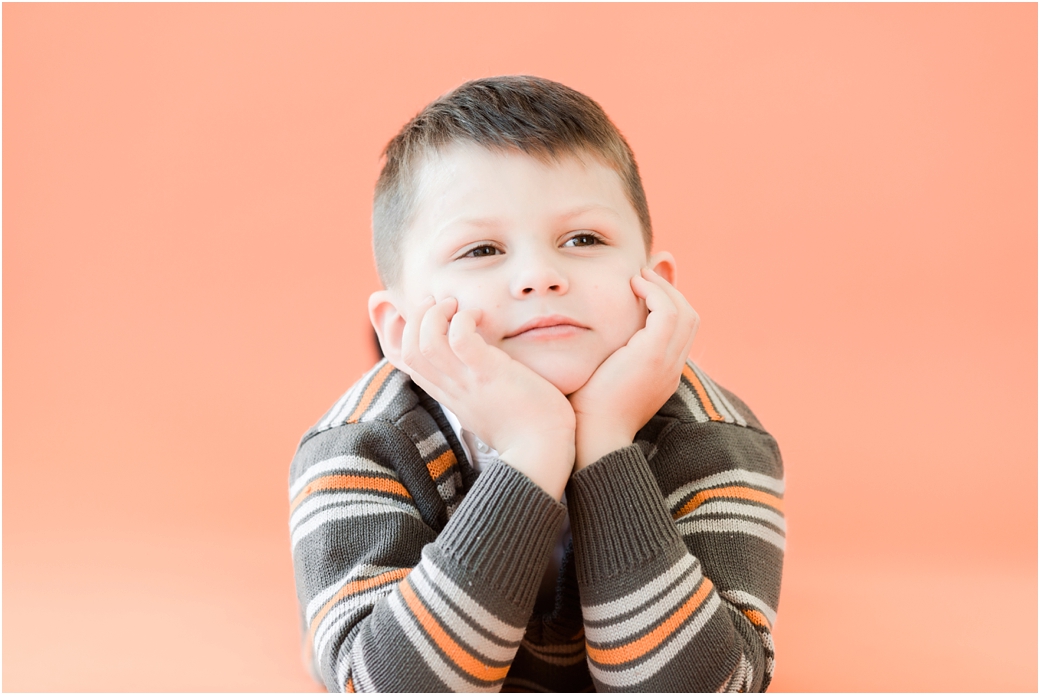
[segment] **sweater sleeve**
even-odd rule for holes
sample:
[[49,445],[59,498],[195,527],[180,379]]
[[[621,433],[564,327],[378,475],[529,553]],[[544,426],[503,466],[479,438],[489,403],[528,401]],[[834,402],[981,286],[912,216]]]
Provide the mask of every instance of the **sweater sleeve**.
[[721,422],[673,422],[653,446],[643,442],[614,452],[572,476],[568,496],[590,672],[598,690],[705,691],[762,691],[768,686],[773,668],[772,628],[778,601],[784,541],[784,523],[781,510],[783,475],[779,452],[772,437],[758,429]]
[[330,691],[498,691],[524,634],[540,579],[566,510],[523,475],[499,461],[481,474],[439,534],[423,518],[419,506],[395,469],[411,444],[388,423],[369,423],[364,427],[338,427],[319,434],[302,444],[292,465],[290,526],[294,568],[304,633],[304,658]]

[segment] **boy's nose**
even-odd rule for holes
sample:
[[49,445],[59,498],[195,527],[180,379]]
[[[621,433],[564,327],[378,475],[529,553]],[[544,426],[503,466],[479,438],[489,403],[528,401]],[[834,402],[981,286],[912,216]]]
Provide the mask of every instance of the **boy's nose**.
[[550,264],[540,264],[536,266],[526,268],[516,277],[513,286],[514,294],[518,297],[553,293],[564,294],[567,290],[567,282],[563,275]]

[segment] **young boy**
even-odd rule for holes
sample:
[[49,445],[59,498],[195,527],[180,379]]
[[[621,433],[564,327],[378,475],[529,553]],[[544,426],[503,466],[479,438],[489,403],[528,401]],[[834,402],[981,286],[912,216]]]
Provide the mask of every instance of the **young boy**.
[[784,541],[782,465],[776,443],[742,402],[687,361],[698,318],[674,285],[676,263],[669,253],[652,254],[649,214],[634,158],[625,140],[594,101],[562,85],[535,77],[502,77],[472,81],[427,106],[389,144],[375,196],[373,221],[376,261],[385,289],[371,295],[368,310],[385,356],[303,438],[290,470],[291,538],[307,660],[330,691],[643,690],[765,690],[773,670],[772,626],[777,608]]

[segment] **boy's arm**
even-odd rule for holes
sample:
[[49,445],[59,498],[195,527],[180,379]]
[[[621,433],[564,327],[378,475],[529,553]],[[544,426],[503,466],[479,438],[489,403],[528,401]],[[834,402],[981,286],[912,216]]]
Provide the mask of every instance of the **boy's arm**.
[[405,487],[396,467],[424,465],[414,444],[390,422],[372,422],[332,428],[305,441],[293,462],[291,530],[294,567],[305,632],[305,657],[330,691],[483,691],[500,689],[526,627],[540,580],[565,512],[562,506],[524,476],[508,466],[495,463],[482,473],[439,535],[424,519],[412,491]]
[[720,690],[763,691],[768,685],[773,671],[772,629],[779,593],[785,527],[780,509],[783,486],[782,464],[775,442],[766,432],[721,422],[672,422],[656,441],[617,450],[573,475],[567,491],[591,674],[599,690],[710,691]]
[[[650,311],[644,328],[599,367],[587,384],[570,397],[576,416],[576,470],[567,488],[590,669],[598,688],[610,690],[755,690],[767,687],[772,671],[773,652],[770,634],[778,596],[783,544],[783,520],[779,510],[783,471],[776,444],[766,432],[747,426],[758,421],[741,405],[739,410],[687,360],[698,318],[681,293],[657,274],[645,271],[631,283]],[[681,415],[662,430],[662,418],[643,428],[670,397]],[[632,446],[640,430],[644,439],[642,446]]]

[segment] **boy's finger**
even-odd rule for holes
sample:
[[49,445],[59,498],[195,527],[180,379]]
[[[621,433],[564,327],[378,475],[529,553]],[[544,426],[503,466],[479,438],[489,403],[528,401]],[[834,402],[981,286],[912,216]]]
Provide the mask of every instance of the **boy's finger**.
[[661,282],[656,282],[644,277],[633,278],[633,286],[646,302],[649,313],[646,323],[648,343],[670,363],[688,353],[693,331],[695,327],[696,314],[681,294],[669,292],[668,287],[674,290],[662,277],[654,275]]
[[646,279],[664,291],[680,309],[690,306],[684,295],[673,285],[654,271],[648,268],[644,268],[641,273],[641,277]]
[[422,369],[428,372],[430,368],[422,354],[419,347],[419,333],[422,320],[427,312],[434,304],[434,297],[429,297],[407,314],[402,336],[401,355],[406,367],[411,370]]
[[671,297],[659,286],[641,277],[635,277],[632,283],[633,287],[637,294],[643,298],[649,311],[646,322],[646,329],[658,339],[657,344],[671,336],[679,317],[679,311]]
[[451,297],[436,303],[423,317],[419,329],[419,350],[423,357],[435,368],[449,377],[457,377],[461,364],[448,345],[447,334],[449,326],[450,317],[454,315],[457,308],[457,301]]
[[475,329],[482,312],[478,309],[469,309],[456,313],[452,319],[448,331],[448,338],[451,348],[461,361],[472,369],[480,369],[486,354],[487,344]]

